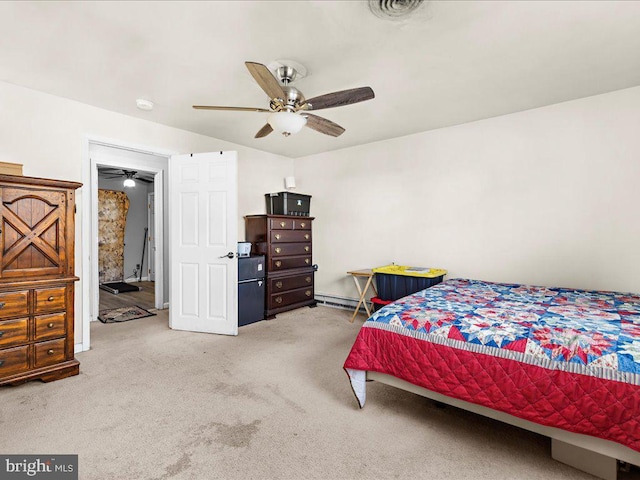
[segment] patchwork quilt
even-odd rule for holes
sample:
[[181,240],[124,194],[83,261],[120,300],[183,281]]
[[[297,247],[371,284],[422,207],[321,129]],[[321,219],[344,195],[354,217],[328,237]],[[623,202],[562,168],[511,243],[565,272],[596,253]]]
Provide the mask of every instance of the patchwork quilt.
[[640,295],[620,293],[493,283],[466,279],[453,279],[404,298],[381,309],[365,322],[344,365],[361,407],[365,401],[365,371],[373,371],[388,374],[435,392],[505,412],[533,422],[614,441],[640,452]]

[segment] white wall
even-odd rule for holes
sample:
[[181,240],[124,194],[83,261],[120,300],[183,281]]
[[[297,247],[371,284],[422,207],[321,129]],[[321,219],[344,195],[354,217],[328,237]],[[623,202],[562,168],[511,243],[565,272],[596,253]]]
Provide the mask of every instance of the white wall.
[[312,194],[311,211],[314,221],[314,262],[319,264],[315,292],[357,298],[352,281],[344,272],[391,263],[446,268],[452,277],[467,277],[492,281],[525,283],[640,292],[640,102],[639,87],[452,127],[298,159],[294,164],[299,193]]
[[[243,214],[264,213],[264,193],[282,190],[283,177],[293,173],[293,160],[208,137],[134,118],[9,84],[0,81],[0,160],[24,164],[23,175],[77,181],[82,181],[83,150],[87,136],[114,140],[114,142],[147,146],[149,150],[165,150],[179,153],[230,150],[238,150],[239,184],[239,239],[244,237]],[[83,257],[81,237],[82,219],[82,188],[77,196],[78,211],[76,217],[76,275],[81,275]],[[82,305],[81,284],[76,284],[75,309],[75,339],[77,344],[82,338]],[[151,111],[149,118],[154,119]]]

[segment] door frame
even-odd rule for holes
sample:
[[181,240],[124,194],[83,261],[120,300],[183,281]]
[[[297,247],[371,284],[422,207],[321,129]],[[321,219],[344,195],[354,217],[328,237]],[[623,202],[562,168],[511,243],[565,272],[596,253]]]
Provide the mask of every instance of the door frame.
[[[157,246],[152,253],[151,246],[151,233],[153,234],[152,240],[155,248],[155,240],[156,236],[155,227],[155,192],[151,192],[147,194],[147,227],[148,227],[146,240],[147,246],[147,251],[146,255],[147,259],[147,272],[148,272],[146,276],[148,281],[151,281],[151,262],[153,259],[153,270],[154,282],[155,280],[155,252],[157,252]],[[152,232],[151,217],[151,199],[153,199],[153,206],[154,204],[153,215],[154,219],[153,224],[153,232]]]
[[[163,232],[164,181],[162,168],[138,163],[134,160],[128,161],[117,161],[108,159],[92,160],[90,154],[90,145],[99,145],[141,154],[145,154],[168,158],[176,152],[94,136],[86,136],[83,141],[82,179],[83,179],[81,210],[82,228],[82,340],[80,346],[76,340],[76,352],[90,350],[90,322],[97,320],[99,308],[98,245],[97,239],[98,225],[98,165],[103,166],[126,168],[154,173],[155,215],[155,232]],[[156,270],[155,295],[155,308],[164,308],[164,271],[163,259],[164,243],[162,234],[156,240],[155,266]]]

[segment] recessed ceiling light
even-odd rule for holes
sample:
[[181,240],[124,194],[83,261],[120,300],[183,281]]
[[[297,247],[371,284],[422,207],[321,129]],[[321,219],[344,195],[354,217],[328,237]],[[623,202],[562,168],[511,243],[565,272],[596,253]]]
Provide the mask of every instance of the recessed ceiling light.
[[154,104],[153,102],[148,100],[142,99],[137,99],[136,102],[137,108],[138,108],[145,111],[149,111],[153,110]]

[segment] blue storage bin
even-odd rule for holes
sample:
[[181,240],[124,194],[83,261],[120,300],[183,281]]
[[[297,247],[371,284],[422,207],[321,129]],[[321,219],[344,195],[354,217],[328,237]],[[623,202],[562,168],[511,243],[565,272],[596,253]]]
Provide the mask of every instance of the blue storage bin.
[[447,271],[442,269],[422,269],[414,267],[410,267],[394,265],[389,266],[374,268],[375,278],[379,300],[394,301],[406,296],[425,289],[442,282]]

